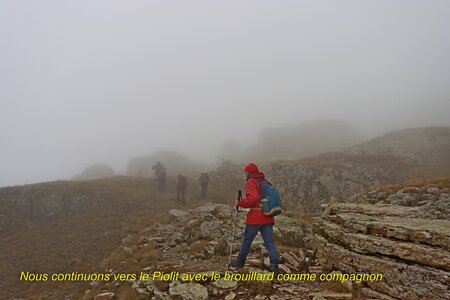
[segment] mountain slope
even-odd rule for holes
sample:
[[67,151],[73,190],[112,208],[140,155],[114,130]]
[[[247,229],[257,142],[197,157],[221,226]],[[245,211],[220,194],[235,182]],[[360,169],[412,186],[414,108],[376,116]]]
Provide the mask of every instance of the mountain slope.
[[450,165],[450,127],[421,127],[394,131],[372,140],[346,149],[344,153],[351,155],[371,155],[400,158],[411,162],[432,165]]

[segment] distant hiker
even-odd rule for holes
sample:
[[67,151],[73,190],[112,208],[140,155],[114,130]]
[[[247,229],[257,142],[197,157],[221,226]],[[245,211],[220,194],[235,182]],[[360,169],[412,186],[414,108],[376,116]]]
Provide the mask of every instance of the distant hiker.
[[206,171],[203,171],[200,176],[198,180],[200,181],[202,193],[202,197],[205,198],[206,198],[207,188],[208,190],[209,177]]
[[166,189],[166,183],[167,177],[166,170],[167,169],[163,168],[159,171],[158,181],[159,191],[163,193],[165,193]]
[[187,186],[187,177],[186,177],[181,174],[178,175],[177,188],[177,199],[178,203],[186,204],[185,203],[185,193]]
[[159,172],[163,169],[165,168],[163,164],[159,161],[157,161],[157,162],[152,168],[152,170],[155,170],[155,178],[158,179],[159,179]]
[[247,215],[243,238],[237,260],[231,262],[229,266],[236,268],[240,268],[244,266],[251,244],[259,231],[264,241],[264,245],[268,251],[270,262],[269,272],[278,272],[278,253],[273,238],[273,233],[274,217],[265,216],[261,208],[261,201],[260,182],[266,181],[264,173],[260,172],[258,168],[255,164],[251,163],[245,167],[246,183],[245,198],[239,201],[235,200],[235,206],[239,206],[245,208],[251,208],[247,214]]

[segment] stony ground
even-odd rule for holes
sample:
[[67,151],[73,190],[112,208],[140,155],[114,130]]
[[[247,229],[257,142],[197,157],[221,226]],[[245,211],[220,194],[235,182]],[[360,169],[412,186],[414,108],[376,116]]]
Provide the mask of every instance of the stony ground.
[[[223,275],[227,272],[238,273],[268,273],[266,270],[269,265],[268,257],[260,236],[256,238],[244,269],[237,269],[227,270],[228,254],[235,213],[230,205],[208,203],[197,208],[186,211],[180,210],[173,210],[169,212],[171,219],[168,224],[156,224],[147,228],[134,238],[130,237],[124,240],[122,247],[127,254],[122,258],[125,265],[128,256],[134,256],[143,249],[150,249],[157,252],[155,259],[147,266],[142,266],[138,269],[151,275],[158,271],[169,273],[175,271],[185,274],[204,273],[210,274],[214,272]],[[158,299],[311,299],[315,293],[322,291],[327,287],[317,282],[284,282],[278,281],[252,282],[215,280],[187,282],[172,280],[167,282],[159,280],[123,283],[110,283],[90,289],[85,292],[85,298],[88,299],[102,293],[110,292],[121,298],[120,292],[124,284],[132,287],[135,297]],[[274,231],[281,259],[280,272],[285,273],[298,273],[321,272],[321,268],[315,258],[313,252],[303,247],[305,235],[300,224],[297,219],[283,216],[277,217]],[[237,255],[245,218],[245,212],[240,212],[238,226],[236,231],[233,258]],[[340,294],[347,298],[353,295],[348,293]],[[120,262],[116,269],[121,269]]]
[[[147,179],[117,177],[105,180],[73,183],[58,182],[0,189],[0,238],[2,242],[0,256],[0,298],[53,299],[193,299],[377,299],[448,299],[449,295],[450,193],[450,180],[420,181],[371,188],[368,192],[338,200],[326,208],[322,216],[287,214],[277,217],[274,233],[281,258],[281,273],[366,273],[382,272],[386,280],[380,284],[325,284],[317,282],[229,282],[209,280],[204,282],[116,280],[106,282],[18,283],[18,270],[28,270],[36,272],[69,272],[146,273],[178,271],[183,274],[219,272],[222,276],[227,270],[228,255],[235,213],[231,206],[217,203],[206,203],[191,190],[187,207],[176,204],[173,193],[159,194]],[[240,171],[236,166],[233,177],[220,170],[210,175],[214,180],[211,186],[210,201],[228,203],[242,183],[242,178],[237,176]],[[232,270],[233,274],[253,272],[263,273],[267,266],[267,255],[258,237],[254,243],[245,268],[241,270]],[[233,254],[237,254],[246,212],[240,212]],[[322,176],[323,182],[314,180],[314,185],[327,185],[328,179]],[[302,189],[299,185],[291,197],[295,198]]]
[[[348,203],[330,203],[321,216],[313,218],[312,225],[296,216],[277,216],[274,233],[281,259],[280,273],[356,273],[383,274],[383,280],[378,282],[364,282],[360,284],[345,282],[322,283],[318,281],[294,282],[271,281],[253,282],[214,280],[198,281],[162,280],[98,283],[92,283],[93,287],[85,291],[85,299],[91,299],[105,292],[104,297],[154,299],[449,299],[450,273],[450,241],[449,192],[448,181],[441,185],[407,186],[375,189],[351,198]],[[227,271],[228,254],[235,212],[230,205],[208,203],[202,206],[188,210],[173,209],[169,212],[170,220],[150,226],[135,236],[127,237],[119,248],[119,255],[104,266],[111,272],[123,272],[132,260],[145,263],[134,263],[134,271],[141,271],[151,276],[157,271],[169,273],[175,271],[185,274],[206,273],[216,272],[223,276]],[[267,254],[258,235],[255,241],[244,269],[230,271],[234,274],[265,273],[269,264]],[[235,237],[233,256],[237,254],[246,212],[241,212]],[[150,260],[145,260],[143,253],[152,253]],[[125,285],[129,289],[124,293]]]

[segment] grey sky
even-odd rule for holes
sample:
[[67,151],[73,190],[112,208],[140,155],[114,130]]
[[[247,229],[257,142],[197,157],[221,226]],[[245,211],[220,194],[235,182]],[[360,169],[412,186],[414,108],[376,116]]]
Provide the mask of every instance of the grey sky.
[[330,119],[349,120],[368,138],[393,129],[431,125],[450,125],[450,1],[440,1],[188,1],[4,1],[0,1],[0,186],[72,177],[90,163],[105,162],[121,172],[130,157],[149,154],[155,149],[172,149],[197,159],[212,159],[219,144],[232,137],[245,145],[254,144],[258,131],[264,127],[295,125],[313,119]]

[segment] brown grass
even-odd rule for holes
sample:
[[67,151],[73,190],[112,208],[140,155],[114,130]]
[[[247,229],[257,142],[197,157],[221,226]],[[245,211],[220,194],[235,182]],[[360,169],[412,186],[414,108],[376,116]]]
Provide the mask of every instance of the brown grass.
[[[18,275],[21,270],[40,273],[79,272],[104,272],[105,265],[117,270],[128,255],[123,252],[122,240],[127,234],[131,234],[135,240],[129,243],[135,243],[138,233],[155,222],[166,223],[170,221],[167,212],[173,208],[186,208],[177,204],[174,190],[170,190],[165,194],[157,193],[155,183],[147,179],[119,176],[106,179],[79,182],[63,181],[44,183],[27,186],[40,194],[63,193],[66,199],[82,195],[95,199],[98,195],[103,201],[91,204],[86,211],[63,216],[46,224],[24,222],[28,217],[15,213],[8,221],[0,233],[2,244],[0,273],[4,274],[2,296],[6,298],[21,297],[30,298],[40,295],[47,298],[62,298],[70,293],[81,294],[89,287],[87,283],[71,284],[67,283],[55,285],[49,282],[42,282],[38,284],[23,284],[18,281]],[[158,255],[152,247],[148,250],[137,250],[133,260],[126,262],[132,268],[151,263]],[[0,197],[14,198],[23,191],[24,187],[0,189]],[[189,196],[187,208],[195,205]],[[106,256],[105,264],[100,264]]]
[[397,192],[400,189],[410,187],[416,187],[420,188],[428,186],[435,186],[441,188],[450,188],[450,175],[445,177],[441,177],[432,179],[424,179],[418,178],[406,180],[398,183],[382,185],[374,186],[370,186],[368,190],[378,189],[384,192],[389,195],[389,194]]
[[215,247],[216,255],[222,255],[220,256],[228,255],[229,247],[228,242],[223,238],[219,240],[217,246]]
[[300,224],[303,225],[311,225],[313,221],[313,219],[315,215],[307,213],[300,213],[298,217],[297,218]]
[[143,295],[139,294],[136,290],[132,289],[131,286],[127,285],[121,285],[119,290],[116,294],[116,297],[113,299],[122,300],[134,299],[141,300],[148,299],[148,296]]
[[196,253],[197,252],[200,250],[204,249],[209,243],[208,241],[204,240],[198,240],[200,241],[195,241],[189,248],[190,252]]
[[326,290],[338,293],[347,293],[351,292],[339,281],[325,281],[324,285],[325,283]]

